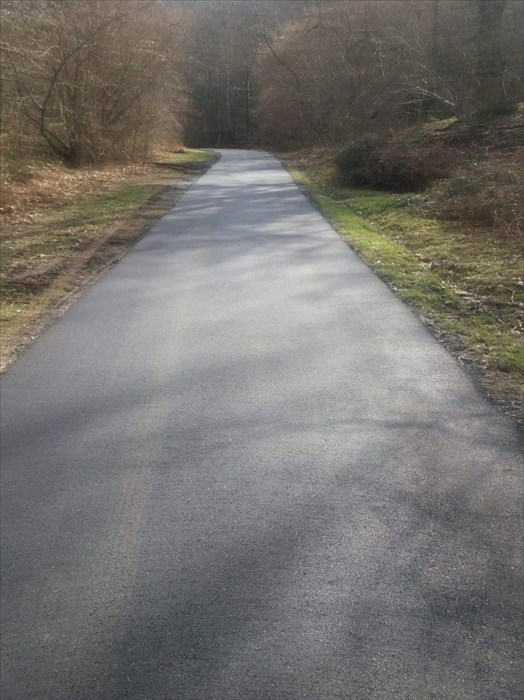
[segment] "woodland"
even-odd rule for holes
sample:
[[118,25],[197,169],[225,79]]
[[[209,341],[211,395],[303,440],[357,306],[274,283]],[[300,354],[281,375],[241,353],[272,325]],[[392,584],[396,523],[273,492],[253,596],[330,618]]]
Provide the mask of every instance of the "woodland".
[[28,156],[56,157],[69,165],[139,159],[160,144],[291,149],[313,145],[342,144],[366,134],[386,136],[399,127],[453,116],[468,124],[511,112],[523,97],[522,50],[523,4],[516,0],[3,0],[1,8],[1,149],[13,159]]

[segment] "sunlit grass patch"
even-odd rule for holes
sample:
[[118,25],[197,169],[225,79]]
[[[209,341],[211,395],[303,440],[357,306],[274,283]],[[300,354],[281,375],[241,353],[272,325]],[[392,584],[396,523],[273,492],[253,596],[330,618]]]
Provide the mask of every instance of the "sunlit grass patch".
[[91,227],[97,227],[106,223],[120,213],[134,207],[139,207],[159,190],[155,185],[130,185],[128,186],[120,186],[116,189],[100,193],[90,197],[79,199],[61,208],[46,218],[45,223],[50,226],[55,225],[61,229],[76,229],[80,231],[87,230]]
[[177,151],[163,151],[155,155],[154,162],[161,165],[184,165],[203,164],[211,162],[217,158],[217,154],[211,150],[205,149],[194,149],[184,148]]

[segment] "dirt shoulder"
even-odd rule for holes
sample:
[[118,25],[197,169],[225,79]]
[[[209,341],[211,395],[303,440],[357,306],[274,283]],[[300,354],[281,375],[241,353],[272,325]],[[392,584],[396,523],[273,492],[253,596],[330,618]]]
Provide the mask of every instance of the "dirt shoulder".
[[154,163],[72,171],[55,165],[41,167],[24,181],[3,183],[0,210],[0,279],[2,298],[0,313],[0,371],[4,371],[34,339],[73,303],[95,281],[123,256],[157,221],[173,207],[184,192],[217,158],[211,152],[186,150],[182,153],[163,153]]

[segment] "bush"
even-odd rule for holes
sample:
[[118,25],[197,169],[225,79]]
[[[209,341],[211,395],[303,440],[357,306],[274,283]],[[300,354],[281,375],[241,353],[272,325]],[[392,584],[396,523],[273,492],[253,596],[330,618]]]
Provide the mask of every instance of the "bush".
[[367,168],[370,159],[376,157],[376,153],[385,148],[386,142],[377,138],[369,137],[364,137],[359,141],[349,144],[340,151],[335,158],[337,167],[341,176],[350,176],[355,170]]
[[523,234],[524,204],[522,193],[524,186],[524,173],[519,152],[513,154],[509,153],[497,158],[493,157],[483,162],[473,162],[457,171],[451,179],[437,186],[431,194],[433,205],[447,218],[472,226],[485,227],[500,236],[517,237]]
[[376,139],[366,138],[347,146],[336,155],[336,165],[342,184],[394,192],[415,192],[422,191],[431,183],[448,177],[452,169],[454,158],[452,151],[441,145],[418,147],[407,144],[392,144]]

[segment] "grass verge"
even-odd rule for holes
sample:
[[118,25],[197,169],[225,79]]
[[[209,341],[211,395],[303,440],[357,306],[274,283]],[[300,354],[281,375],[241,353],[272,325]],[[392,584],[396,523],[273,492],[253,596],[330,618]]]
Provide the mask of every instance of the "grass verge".
[[[216,160],[213,152],[184,149],[181,153],[161,153],[155,164],[141,171],[139,176],[110,178],[110,174],[102,181],[91,185],[89,194],[80,195],[82,172],[75,176],[75,190],[64,194],[63,201],[56,203],[38,201],[23,219],[10,219],[4,214],[0,247],[0,282],[2,297],[0,312],[0,370],[4,369],[39,332],[76,299],[84,289],[120,258],[155,221],[169,210],[194,178]],[[37,174],[34,188],[41,194]],[[24,194],[29,186],[24,183]],[[86,171],[86,181],[91,175]]]
[[373,270],[399,295],[412,305],[437,336],[463,363],[474,367],[486,392],[508,412],[523,422],[523,400],[524,349],[522,339],[524,299],[522,242],[516,238],[503,240],[490,237],[488,230],[463,231],[460,227],[424,214],[419,197],[347,188],[337,185],[331,166],[321,161],[307,167],[302,162],[298,168],[293,158],[283,157],[293,177],[312,197],[338,232]]
[[195,149],[183,148],[176,152],[161,152],[156,155],[155,162],[158,164],[164,165],[175,168],[179,166],[183,168],[188,166],[191,167],[197,166],[200,164],[207,164],[209,160],[214,158],[214,154],[208,150],[202,149]]

